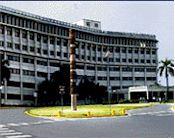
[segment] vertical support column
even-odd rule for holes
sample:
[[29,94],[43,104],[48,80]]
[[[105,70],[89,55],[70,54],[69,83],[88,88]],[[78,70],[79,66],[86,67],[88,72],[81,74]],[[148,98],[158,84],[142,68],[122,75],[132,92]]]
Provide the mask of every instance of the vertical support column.
[[97,81],[98,78],[97,73],[97,65],[95,63],[95,83],[97,84],[98,79]]
[[[6,104],[7,100],[7,81],[5,79],[4,84],[4,104]],[[7,56],[5,51],[4,55],[4,59],[7,59]]]
[[83,43],[80,42],[78,47],[79,59],[80,61],[81,59],[81,44]]
[[70,29],[69,32],[70,48],[70,86],[71,102],[71,110],[76,111],[77,109],[77,101],[76,86],[76,82],[75,77],[76,73],[75,64],[75,47],[76,49],[75,40],[75,31],[74,29]]
[[48,53],[48,57],[50,57],[50,36],[48,36],[47,49]]
[[43,36],[41,34],[41,46],[40,44],[41,52],[41,56],[43,56]]
[[21,99],[21,103],[23,103],[23,83],[22,78],[23,74],[22,65],[22,54],[20,54],[19,57],[19,62],[20,76],[20,93]]
[[12,48],[14,51],[15,45],[14,41],[15,37],[15,30],[16,29],[12,28]]
[[6,51],[7,49],[7,28],[8,27],[4,26],[4,47]]
[[101,59],[102,64],[103,62],[103,47],[105,46],[101,46],[101,57],[100,55]]
[[64,43],[62,38],[61,40],[60,51],[60,58],[63,59],[63,47]]
[[27,51],[29,54],[30,42],[30,34],[28,30],[27,32]]

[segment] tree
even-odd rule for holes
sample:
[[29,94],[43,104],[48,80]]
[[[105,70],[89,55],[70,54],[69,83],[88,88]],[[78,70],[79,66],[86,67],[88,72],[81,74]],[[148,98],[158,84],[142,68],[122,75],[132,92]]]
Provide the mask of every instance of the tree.
[[161,73],[158,75],[162,76],[164,72],[164,74],[166,79],[166,86],[167,90],[165,96],[165,100],[167,100],[167,95],[169,91],[169,75],[174,76],[174,62],[173,64],[172,60],[168,60],[167,58],[164,60],[162,60],[158,63],[162,64],[158,67],[158,71]]
[[11,75],[10,70],[8,67],[9,65],[9,61],[8,60],[4,60],[2,61],[1,70],[2,70],[1,73],[1,82],[3,85],[5,80],[8,82],[10,78]]
[[102,103],[103,101],[106,97],[107,96],[106,89],[104,86],[100,86],[99,84],[95,84],[93,80],[90,80],[86,75],[82,77],[79,84],[77,88],[77,91],[79,95],[79,99],[82,100],[89,100],[91,104],[92,103]]

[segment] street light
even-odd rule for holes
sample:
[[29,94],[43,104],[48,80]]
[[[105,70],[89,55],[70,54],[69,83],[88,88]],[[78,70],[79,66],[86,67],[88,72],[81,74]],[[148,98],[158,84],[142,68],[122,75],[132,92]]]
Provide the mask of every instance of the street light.
[[37,92],[35,92],[33,93],[34,101],[34,105],[37,106],[37,99],[38,95]]
[[63,96],[65,93],[65,86],[61,85],[59,87],[59,93],[61,96],[61,100],[62,112],[63,114]]
[[105,58],[107,58],[107,85],[108,83],[107,87],[108,95],[108,100],[110,111],[111,114],[111,93],[112,89],[110,83],[110,79],[109,66],[109,58],[111,55],[110,51],[108,50],[105,55]]

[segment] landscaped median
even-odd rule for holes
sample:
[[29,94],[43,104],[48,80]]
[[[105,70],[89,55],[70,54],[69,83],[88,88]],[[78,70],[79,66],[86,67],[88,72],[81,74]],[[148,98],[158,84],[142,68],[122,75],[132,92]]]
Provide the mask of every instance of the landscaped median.
[[62,107],[61,106],[45,107],[34,108],[26,110],[25,113],[31,116],[36,117],[46,117],[65,118],[85,118],[98,117],[102,117],[119,116],[123,116],[127,114],[127,110],[129,110],[139,108],[148,107],[154,105],[151,103],[140,103],[138,104],[124,104],[106,105],[80,105],[77,107],[77,111],[71,111],[70,106],[66,106]]

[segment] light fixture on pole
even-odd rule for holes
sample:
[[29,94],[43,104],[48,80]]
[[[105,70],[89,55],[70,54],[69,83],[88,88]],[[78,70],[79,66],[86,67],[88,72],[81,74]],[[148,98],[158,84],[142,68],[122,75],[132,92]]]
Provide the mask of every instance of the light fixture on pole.
[[111,112],[111,93],[112,89],[110,83],[110,78],[109,67],[110,69],[109,64],[109,58],[111,55],[110,51],[107,51],[105,55],[105,58],[107,58],[107,85],[108,97],[108,101],[110,109],[110,114]]

